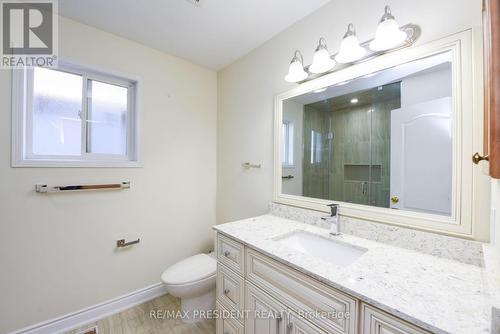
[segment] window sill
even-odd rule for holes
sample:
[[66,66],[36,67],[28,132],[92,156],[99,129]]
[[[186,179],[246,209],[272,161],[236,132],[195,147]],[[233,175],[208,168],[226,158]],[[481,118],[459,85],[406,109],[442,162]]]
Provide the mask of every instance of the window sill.
[[27,160],[13,161],[10,167],[17,168],[48,168],[46,167],[55,168],[142,168],[142,164],[137,161],[87,161],[65,160]]

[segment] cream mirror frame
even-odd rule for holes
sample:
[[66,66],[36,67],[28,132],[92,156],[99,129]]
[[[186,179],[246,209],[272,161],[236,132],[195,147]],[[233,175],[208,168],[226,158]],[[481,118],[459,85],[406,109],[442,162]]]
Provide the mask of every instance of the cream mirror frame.
[[[274,137],[274,202],[319,211],[330,212],[326,205],[334,202],[340,204],[339,214],[343,216],[430,231],[468,238],[475,238],[473,224],[476,209],[473,201],[477,201],[478,193],[488,193],[486,189],[479,189],[471,158],[474,151],[482,140],[482,128],[477,124],[482,124],[481,77],[478,73],[477,58],[473,42],[474,29],[469,29],[423,45],[403,49],[362,62],[304,83],[289,91],[275,96]],[[445,52],[451,53],[452,103],[453,122],[451,127],[453,136],[452,157],[451,215],[447,216],[377,207],[365,205],[286,194],[282,193],[282,145],[283,101],[307,93],[364,76],[413,61],[439,54]]]

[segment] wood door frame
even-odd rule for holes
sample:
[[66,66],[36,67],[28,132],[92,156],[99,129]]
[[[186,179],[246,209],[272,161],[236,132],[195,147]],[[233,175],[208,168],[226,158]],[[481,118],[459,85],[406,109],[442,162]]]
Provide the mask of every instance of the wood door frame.
[[485,96],[485,136],[484,141],[485,153],[488,154],[490,163],[490,176],[494,178],[500,178],[500,0],[483,0],[483,24],[484,36]]

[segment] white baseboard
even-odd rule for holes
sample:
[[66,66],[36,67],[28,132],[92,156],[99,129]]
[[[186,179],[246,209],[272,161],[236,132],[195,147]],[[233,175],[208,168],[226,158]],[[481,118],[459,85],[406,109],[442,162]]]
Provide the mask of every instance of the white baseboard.
[[51,334],[62,333],[80,327],[124,310],[158,297],[166,293],[162,283],[158,283],[153,285],[110,300],[66,315],[31,326],[9,333],[10,334]]

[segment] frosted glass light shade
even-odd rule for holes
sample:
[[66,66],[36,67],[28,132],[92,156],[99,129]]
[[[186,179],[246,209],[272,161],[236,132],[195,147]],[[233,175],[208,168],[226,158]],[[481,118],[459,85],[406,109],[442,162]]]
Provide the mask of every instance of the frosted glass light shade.
[[298,82],[303,80],[307,78],[308,74],[304,71],[302,57],[300,53],[297,50],[290,64],[288,73],[285,77],[285,81],[290,82]]
[[385,13],[377,27],[375,38],[369,45],[370,49],[374,51],[383,51],[391,49],[396,47],[400,45],[405,41],[407,37],[406,33],[400,30],[399,26],[394,17],[391,13],[390,9],[387,5],[385,8]]
[[318,74],[326,72],[332,69],[336,65],[335,61],[331,58],[329,53],[327,49],[326,42],[323,38],[321,38],[318,46],[313,57],[313,61],[308,70],[312,73]]
[[407,36],[404,32],[399,29],[398,23],[395,20],[391,19],[382,22],[378,25],[375,38],[370,44],[370,49],[374,51],[382,51],[391,49],[400,45],[405,41]]
[[366,54],[366,49],[360,46],[358,39],[355,33],[354,26],[351,24],[349,24],[348,29],[342,41],[339,53],[335,56],[335,60],[340,63],[348,63],[356,61],[362,58]]

